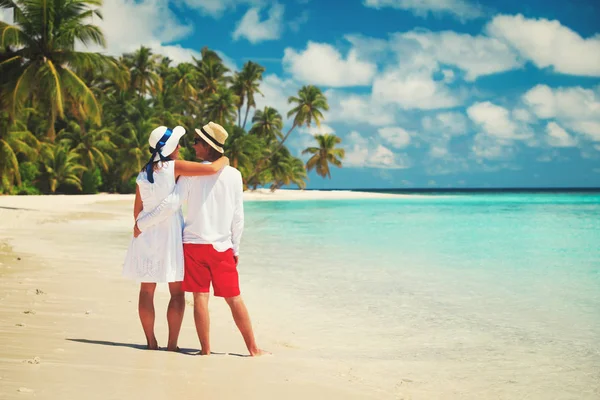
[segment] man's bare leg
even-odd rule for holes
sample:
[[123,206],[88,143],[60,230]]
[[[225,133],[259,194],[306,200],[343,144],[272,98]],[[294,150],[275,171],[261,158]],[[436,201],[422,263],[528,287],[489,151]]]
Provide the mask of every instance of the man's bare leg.
[[139,296],[138,307],[139,316],[147,341],[148,350],[158,350],[158,344],[154,332],[155,315],[154,302],[153,302],[156,285],[156,283],[141,283]]
[[235,322],[242,335],[248,350],[251,356],[261,356],[259,355],[270,354],[263,350],[259,349],[256,343],[248,311],[241,296],[234,297],[226,298],[225,299],[231,310]]
[[167,349],[169,351],[178,351],[177,343],[184,315],[185,307],[185,293],[182,288],[182,282],[173,282],[168,284],[171,296],[167,311],[167,319],[169,331],[169,335]]
[[211,350],[210,349],[210,319],[208,307],[209,293],[194,293],[194,318],[197,332],[201,346],[201,355],[210,355]]

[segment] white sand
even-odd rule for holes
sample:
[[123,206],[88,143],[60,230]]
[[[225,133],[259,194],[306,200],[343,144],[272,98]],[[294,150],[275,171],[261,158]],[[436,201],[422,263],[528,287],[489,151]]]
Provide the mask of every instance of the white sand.
[[[91,196],[58,196],[0,197],[0,383],[0,398],[7,399],[31,397],[46,399],[165,399],[175,398],[230,399],[378,399],[397,398],[375,387],[365,385],[344,363],[296,356],[295,348],[287,344],[285,338],[277,338],[261,320],[253,321],[260,346],[274,352],[274,356],[255,359],[235,356],[230,353],[246,354],[246,350],[224,303],[218,299],[211,300],[213,350],[224,354],[207,357],[141,350],[145,342],[137,314],[137,285],[121,277],[121,266],[130,237],[133,196],[95,195]],[[275,195],[260,191],[246,194],[246,199],[305,198],[356,198],[356,193],[346,193],[278,191]],[[156,331],[160,346],[166,344],[167,330],[165,316],[168,295],[163,287],[156,294]],[[192,308],[187,306],[179,345],[189,353],[197,351],[199,346],[193,323]],[[266,305],[254,302],[248,305],[251,313]]]

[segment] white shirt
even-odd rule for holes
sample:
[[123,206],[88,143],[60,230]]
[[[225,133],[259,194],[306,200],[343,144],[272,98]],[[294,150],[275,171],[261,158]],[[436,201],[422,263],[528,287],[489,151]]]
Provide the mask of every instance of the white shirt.
[[222,252],[231,248],[236,256],[239,255],[239,247],[244,225],[243,196],[243,184],[241,174],[238,170],[229,166],[227,166],[220,171],[212,175],[188,177],[180,177],[174,192],[152,211],[140,214],[137,221],[139,229],[142,231],[166,218],[174,212],[176,212],[183,203],[187,203],[187,211],[183,233],[183,243],[206,244],[212,244],[216,251]]

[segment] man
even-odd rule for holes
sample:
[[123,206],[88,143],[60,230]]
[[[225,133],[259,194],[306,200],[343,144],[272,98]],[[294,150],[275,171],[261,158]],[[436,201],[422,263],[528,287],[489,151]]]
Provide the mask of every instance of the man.
[[[211,282],[215,296],[224,298],[231,310],[235,322],[243,337],[251,356],[259,356],[267,353],[257,347],[248,311],[240,294],[238,273],[239,249],[244,223],[243,198],[243,186],[241,174],[237,169],[227,166],[217,173],[212,175],[189,177],[182,177],[178,180],[176,193],[166,199],[153,211],[139,218],[136,225],[138,229],[143,230],[165,218],[180,207],[181,203],[187,202],[187,214],[184,225],[183,240],[185,263],[185,272],[182,286],[184,291],[194,293],[194,319],[201,346],[201,355],[210,355],[208,299]],[[211,122],[200,129],[195,129],[194,149],[197,158],[209,163],[221,157],[224,152],[223,146],[229,134],[221,125]]]

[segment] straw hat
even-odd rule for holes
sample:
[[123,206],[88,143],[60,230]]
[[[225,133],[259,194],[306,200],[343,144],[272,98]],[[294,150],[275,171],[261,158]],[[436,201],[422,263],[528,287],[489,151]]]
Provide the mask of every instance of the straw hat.
[[164,126],[159,126],[151,132],[149,139],[150,150],[153,154],[158,149],[158,153],[154,156],[153,161],[160,161],[160,153],[165,158],[174,152],[181,138],[186,132],[182,126],[177,126],[171,130]]
[[195,132],[203,139],[212,147],[220,153],[224,153],[223,146],[228,136],[227,131],[220,125],[213,122],[209,122],[200,129],[195,129]]

